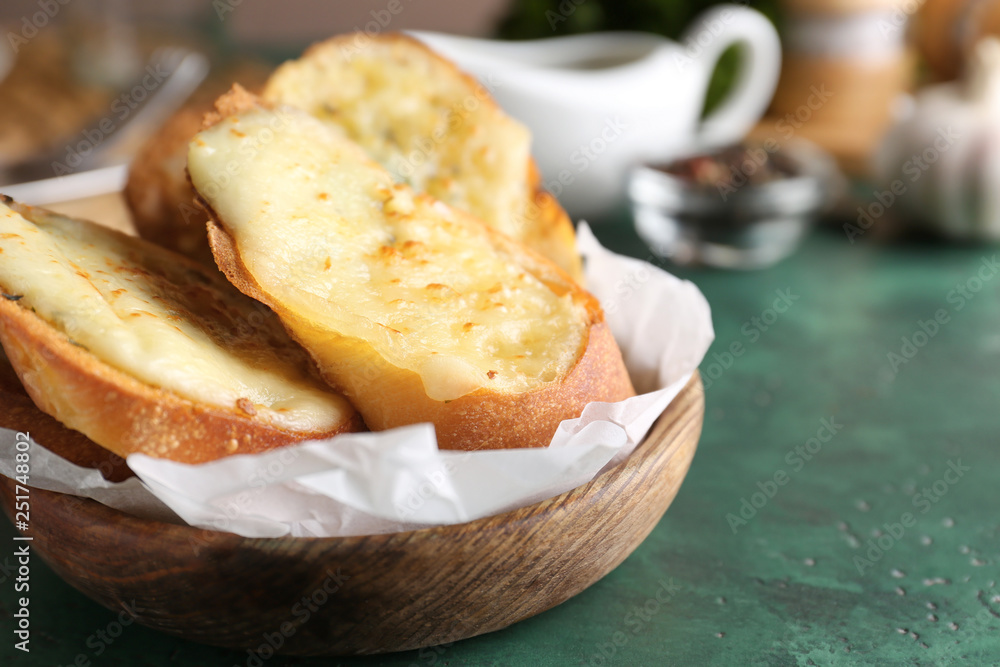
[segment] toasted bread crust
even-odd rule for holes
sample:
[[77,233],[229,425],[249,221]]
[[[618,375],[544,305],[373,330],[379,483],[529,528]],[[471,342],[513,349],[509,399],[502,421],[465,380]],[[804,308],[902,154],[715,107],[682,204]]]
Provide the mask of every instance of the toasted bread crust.
[[575,280],[582,283],[583,273],[582,260],[576,249],[576,238],[573,224],[569,216],[554,196],[542,187],[540,173],[532,157],[529,166],[529,187],[533,188],[532,202],[533,206],[528,209],[532,213],[529,231],[523,240],[526,245],[550,259],[563,269]]
[[[574,290],[577,300],[585,304],[588,330],[583,351],[574,366],[561,378],[529,392],[509,393],[480,389],[452,401],[439,401],[429,398],[418,373],[387,364],[373,349],[367,357],[344,360],[340,368],[314,349],[309,349],[327,382],[344,393],[362,414],[369,429],[378,430],[427,421],[435,423],[439,448],[469,450],[538,447],[547,446],[561,421],[579,416],[584,406],[593,401],[616,402],[635,394],[618,349],[596,300],[577,286],[567,274],[550,262],[540,258],[565,290]],[[294,325],[298,316],[271,297],[244,265],[234,239],[226,229],[225,223],[205,200],[198,199],[210,217],[208,238],[219,268],[240,291],[272,308],[284,322],[290,335],[297,338]],[[209,127],[227,117],[239,114],[261,104],[255,96],[236,87],[217,101],[217,113],[206,115],[205,128]],[[516,242],[490,228],[486,229],[497,246],[516,246]],[[521,254],[536,255],[532,251],[519,246]],[[357,368],[374,369],[369,373],[358,373]]]
[[13,367],[30,397],[39,408],[71,428],[86,434],[95,442],[122,457],[135,452],[187,463],[200,463],[235,454],[255,453],[309,439],[330,437],[343,432],[362,430],[363,425],[358,414],[329,432],[292,432],[258,421],[239,411],[200,404],[143,383],[101,361],[85,350],[72,344],[68,338],[33,313],[6,299],[0,299],[0,340]]
[[80,466],[99,470],[107,480],[119,482],[133,475],[127,466],[124,459],[91,441],[83,434],[65,427],[56,420],[38,409],[24,389],[9,362],[0,349],[0,427],[29,434],[32,439],[50,451]]
[[[584,354],[566,376],[533,391],[517,394],[505,394],[482,389],[448,402],[434,401],[426,396],[419,376],[411,372],[400,373],[395,382],[378,384],[360,381],[341,389],[358,405],[370,406],[364,415],[372,430],[391,428],[399,425],[427,421],[434,423],[439,447],[443,449],[500,449],[548,446],[562,420],[579,417],[585,406],[592,402],[616,402],[635,395],[617,347],[606,324],[600,321],[591,326]],[[385,391],[387,383],[393,393]]]
[[132,214],[134,225],[139,236],[208,265],[215,263],[208,248],[205,228],[205,217],[195,204],[195,195],[184,173],[188,143],[201,126],[202,116],[211,109],[210,103],[183,108],[170,118],[140,151],[132,162],[124,192],[126,202]]
[[[212,109],[203,114],[200,129],[206,129],[216,124],[226,117],[244,112],[258,106],[270,109],[274,106],[268,103],[236,82],[228,91],[216,99]],[[195,192],[199,202],[205,209],[205,202]]]

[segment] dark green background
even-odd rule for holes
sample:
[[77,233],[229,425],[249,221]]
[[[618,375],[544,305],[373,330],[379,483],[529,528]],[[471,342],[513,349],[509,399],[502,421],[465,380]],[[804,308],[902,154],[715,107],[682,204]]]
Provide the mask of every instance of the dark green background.
[[[717,338],[703,369],[736,341],[745,351],[708,387],[704,433],[690,473],[674,504],[650,537],[615,572],[566,604],[500,632],[437,649],[361,660],[272,658],[267,665],[719,665],[1000,665],[1000,536],[997,494],[1000,465],[1000,276],[995,276],[959,311],[948,292],[973,277],[993,249],[918,243],[879,246],[864,239],[853,246],[837,228],[815,232],[799,253],[772,269],[745,274],[698,270],[680,272],[701,287],[712,306]],[[85,641],[116,617],[65,585],[36,558],[32,569],[32,654],[15,652],[10,631],[0,632],[0,665],[66,665],[82,652],[96,665],[245,665],[246,655],[180,641],[132,625],[97,659]],[[943,307],[951,319],[892,377],[886,356]],[[896,523],[908,511],[917,521],[862,575],[854,562],[885,522]],[[780,469],[790,478],[746,525],[733,532],[725,519]],[[786,454],[815,435],[824,417],[844,426],[800,471]],[[924,514],[912,496],[942,478],[950,460],[972,467]],[[743,327],[771,307],[777,290],[787,289],[799,299],[753,342]],[[598,236],[615,250],[648,256],[625,221],[597,227]],[[2,628],[11,628],[14,594],[11,580],[0,583]],[[634,613],[671,580],[677,589],[647,618]],[[13,551],[13,530],[5,520],[0,531],[0,562]]]

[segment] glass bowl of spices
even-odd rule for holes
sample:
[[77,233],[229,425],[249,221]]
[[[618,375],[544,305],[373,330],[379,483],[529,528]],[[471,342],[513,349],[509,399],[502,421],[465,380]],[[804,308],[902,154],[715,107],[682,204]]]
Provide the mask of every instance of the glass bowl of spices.
[[804,141],[787,142],[781,145],[772,139],[762,143],[739,144],[661,164],[647,164],[636,167],[630,172],[628,192],[637,233],[655,253],[679,265],[699,264],[732,269],[762,268],[776,263],[793,252],[819,214],[832,203],[842,180],[833,160],[820,149]]

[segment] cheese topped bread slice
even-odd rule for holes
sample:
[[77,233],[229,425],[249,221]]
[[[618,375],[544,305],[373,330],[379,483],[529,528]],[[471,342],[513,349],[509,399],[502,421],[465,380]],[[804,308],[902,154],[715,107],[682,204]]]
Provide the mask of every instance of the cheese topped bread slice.
[[338,131],[297,109],[286,107],[272,110],[238,87],[217,102],[218,114],[191,144],[188,165],[191,181],[212,216],[208,235],[218,264],[237,288],[272,307],[294,337],[312,354],[326,380],[344,392],[374,430],[423,421],[434,422],[440,447],[470,449],[546,446],[561,420],[579,415],[586,402],[621,400],[634,392],[597,302],[556,265],[462,211],[398,183],[360,147]]
[[394,32],[374,37],[352,32],[312,46],[301,58],[283,64],[269,77],[261,96],[272,104],[298,106],[359,144],[392,174],[394,178],[485,221],[489,225],[551,259],[576,279],[582,275],[571,221],[553,197],[541,188],[539,174],[530,154],[530,131],[501,110],[485,87],[415,39]]
[[85,221],[75,220],[4,198],[0,205],[0,341],[30,396],[42,410],[122,457],[134,452],[186,462],[201,462],[229,454],[255,452],[295,442],[361,428],[360,418],[347,401],[316,378],[308,357],[287,335],[272,312],[232,288],[221,274],[152,244]]

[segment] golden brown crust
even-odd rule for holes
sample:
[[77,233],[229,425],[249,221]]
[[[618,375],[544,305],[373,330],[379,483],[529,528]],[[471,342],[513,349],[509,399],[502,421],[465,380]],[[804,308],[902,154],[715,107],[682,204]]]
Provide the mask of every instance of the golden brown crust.
[[123,458],[96,444],[81,433],[65,427],[56,420],[38,409],[26,392],[0,348],[0,427],[29,434],[32,439],[54,453],[80,466],[99,470],[106,479],[117,482],[132,476]]
[[185,169],[188,143],[200,128],[203,114],[211,109],[211,104],[184,107],[168,120],[140,151],[132,162],[124,194],[139,236],[208,265],[214,262],[208,248],[204,214],[194,203],[195,194],[185,176]]
[[239,114],[258,106],[265,108],[272,108],[269,104],[237,83],[234,83],[230,89],[216,100],[212,108],[202,116],[201,129],[206,129],[216,124],[226,117]]
[[529,187],[533,189],[532,201],[528,212],[531,232],[525,240],[526,244],[550,259],[565,270],[573,279],[582,284],[583,273],[582,260],[576,248],[575,229],[569,216],[554,196],[542,187],[541,177],[534,159],[530,159],[529,168]]
[[[538,256],[537,261],[544,263],[555,279],[552,286],[558,291],[574,291],[575,298],[585,305],[589,328],[584,350],[577,362],[565,376],[532,391],[516,394],[481,389],[451,401],[437,401],[429,398],[418,373],[388,365],[372,350],[369,358],[344,360],[343,368],[334,368],[328,359],[321,360],[315,350],[310,350],[326,380],[345,394],[362,414],[369,429],[379,430],[428,421],[435,423],[439,448],[470,450],[533,447],[547,447],[561,420],[578,417],[586,404],[593,401],[617,402],[635,394],[619,351],[596,300],[577,286],[559,267]],[[236,243],[219,217],[206,201],[198,199],[210,217],[208,238],[218,266],[237,289],[269,306],[279,315],[291,335],[295,337],[295,328],[287,325],[299,319],[264,290],[242,262]],[[256,97],[239,88],[235,87],[218,101],[216,114],[205,116],[205,128],[227,117],[240,114],[260,104]],[[537,255],[505,236],[487,228],[495,244],[528,255]],[[369,368],[370,374],[358,373],[357,368]]]
[[[599,322],[591,326],[584,354],[566,376],[533,391],[517,394],[500,393],[482,389],[449,402],[435,401],[425,395],[420,377],[413,372],[400,373],[393,383],[356,382],[342,389],[357,405],[369,406],[364,412],[366,421],[374,431],[424,421],[434,422],[439,448],[444,449],[498,449],[548,446],[562,420],[578,417],[589,402],[616,402],[634,395],[634,389],[622,362],[620,352],[605,323]],[[392,393],[386,393],[386,386],[391,387]]]
[[328,432],[292,432],[255,420],[241,411],[200,404],[143,383],[101,361],[85,350],[72,344],[69,339],[33,313],[8,300],[0,299],[0,340],[14,369],[34,403],[44,412],[57,418],[69,427],[87,434],[92,440],[122,457],[135,452],[187,463],[200,463],[235,454],[255,453],[309,439],[330,437],[339,433],[360,430],[363,426],[358,415]]

